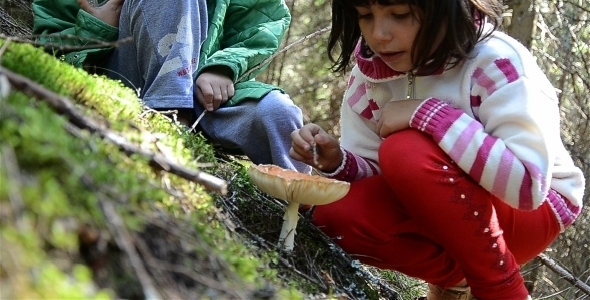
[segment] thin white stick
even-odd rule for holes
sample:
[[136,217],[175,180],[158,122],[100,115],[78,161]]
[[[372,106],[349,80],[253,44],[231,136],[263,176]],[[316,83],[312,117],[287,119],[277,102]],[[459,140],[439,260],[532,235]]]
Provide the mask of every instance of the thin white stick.
[[201,114],[193,124],[190,129],[189,132],[193,132],[201,119],[202,119],[205,114],[206,114],[207,110],[204,110]]
[[318,160],[317,147],[317,143],[314,142],[312,146],[313,156],[313,161],[315,166],[320,169],[323,167],[322,164],[320,164]]

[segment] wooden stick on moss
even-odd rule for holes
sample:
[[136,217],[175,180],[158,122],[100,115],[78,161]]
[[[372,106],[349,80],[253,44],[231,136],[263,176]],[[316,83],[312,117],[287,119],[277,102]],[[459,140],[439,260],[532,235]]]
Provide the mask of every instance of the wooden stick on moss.
[[199,171],[186,168],[174,162],[169,160],[164,156],[141,148],[131,143],[118,133],[102,127],[99,123],[94,120],[83,115],[69,99],[56,94],[31,80],[25,77],[10,71],[0,66],[0,75],[4,74],[13,87],[37,99],[45,101],[58,113],[66,116],[69,121],[76,126],[97,134],[103,138],[116,145],[124,152],[129,155],[136,154],[144,157],[149,160],[151,166],[163,170],[204,186],[205,188],[225,195],[227,192],[227,182],[224,180],[209,174]]

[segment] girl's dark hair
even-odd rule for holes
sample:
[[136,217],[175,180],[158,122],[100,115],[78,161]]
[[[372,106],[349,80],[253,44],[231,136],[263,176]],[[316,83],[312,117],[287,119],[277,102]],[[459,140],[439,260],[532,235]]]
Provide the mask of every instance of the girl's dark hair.
[[[491,24],[495,30],[502,28],[502,0],[332,0],[332,26],[328,43],[328,56],[333,63],[332,70],[336,72],[344,72],[351,62],[357,42],[362,35],[358,23],[358,14],[355,7],[367,7],[373,4],[385,5],[400,4],[409,4],[416,12],[421,25],[413,45],[413,64],[415,68],[420,68],[420,74],[430,74],[443,68],[451,68],[464,60],[475,46],[477,42],[488,37],[491,32],[484,33],[482,24],[486,21]],[[361,52],[363,56],[369,57],[374,54],[363,40]],[[442,28],[444,34],[438,47],[432,52],[432,45]],[[339,45],[340,51],[337,57],[333,56]]]

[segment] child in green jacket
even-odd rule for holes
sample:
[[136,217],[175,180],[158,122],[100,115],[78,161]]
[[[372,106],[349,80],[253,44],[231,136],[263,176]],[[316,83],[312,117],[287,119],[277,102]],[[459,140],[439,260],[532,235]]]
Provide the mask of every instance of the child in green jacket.
[[103,47],[64,52],[66,62],[81,67],[97,67],[110,77],[118,79],[136,90],[147,107],[164,110],[179,109],[187,116],[193,106],[193,74],[196,69],[199,58],[200,46],[206,37],[207,13],[205,0],[191,1],[180,1],[174,5],[162,5],[154,0],[121,0],[99,1],[95,7],[86,0],[35,0],[32,5],[34,16],[33,33],[42,35],[37,41],[60,45],[83,46],[97,43],[97,41],[113,42],[119,39],[132,38],[132,41],[122,42],[117,48]]
[[[34,34],[42,34],[40,41],[54,44],[85,45],[96,40],[111,42],[131,37],[133,41],[120,43],[118,47],[103,47],[63,53],[67,62],[77,66],[104,67],[108,76],[117,79],[138,90],[141,99],[147,107],[158,110],[178,109],[183,123],[190,125],[187,114],[193,119],[207,110],[199,122],[199,128],[215,143],[227,148],[238,148],[256,164],[272,164],[306,173],[310,173],[310,167],[291,158],[288,152],[291,144],[290,133],[303,125],[302,112],[280,88],[257,81],[253,78],[266,67],[266,60],[277,51],[291,20],[289,11],[283,0],[215,0],[175,1],[173,5],[165,5],[155,0],[111,0],[92,6],[84,0],[33,0]],[[73,40],[70,35],[79,37]]]

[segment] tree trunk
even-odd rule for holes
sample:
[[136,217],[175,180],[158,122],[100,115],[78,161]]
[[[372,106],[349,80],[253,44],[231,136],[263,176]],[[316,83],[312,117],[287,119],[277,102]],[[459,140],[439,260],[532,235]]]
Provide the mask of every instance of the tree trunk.
[[536,0],[519,0],[515,1],[506,1],[512,12],[512,17],[508,26],[506,26],[506,32],[511,36],[519,41],[530,50],[533,38],[534,34],[535,36],[537,16],[537,5]]

